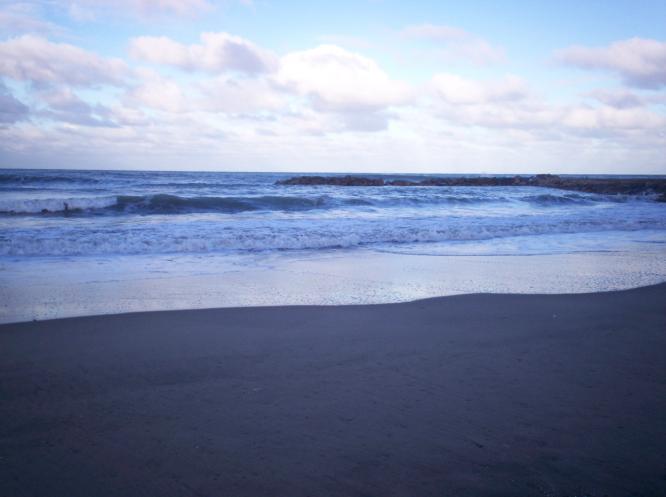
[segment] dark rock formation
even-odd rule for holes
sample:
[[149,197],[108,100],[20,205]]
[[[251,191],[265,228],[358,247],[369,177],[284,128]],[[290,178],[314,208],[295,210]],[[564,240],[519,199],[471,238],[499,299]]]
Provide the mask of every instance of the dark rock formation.
[[659,195],[655,200],[666,203],[666,178],[640,178],[626,179],[616,178],[562,177],[550,174],[538,174],[534,176],[495,177],[432,177],[421,181],[397,180],[385,180],[381,178],[371,178],[360,176],[300,176],[278,181],[279,185],[306,185],[310,186],[321,185],[344,186],[398,186],[402,187],[427,186],[535,186],[602,194],[642,195],[647,194]]
[[341,176],[328,177],[318,176],[303,176],[291,178],[284,180],[278,181],[277,184],[284,185],[323,185],[346,186],[384,186],[385,184],[384,179],[376,179],[364,177],[347,175],[343,177]]

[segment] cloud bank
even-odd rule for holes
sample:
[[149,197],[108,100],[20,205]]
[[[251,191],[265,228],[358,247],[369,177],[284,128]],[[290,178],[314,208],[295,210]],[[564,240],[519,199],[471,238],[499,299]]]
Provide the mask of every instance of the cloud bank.
[[[558,94],[556,81],[549,86],[513,63],[501,46],[462,28],[441,24],[412,24],[387,34],[393,37],[387,45],[342,35],[267,46],[251,37],[225,31],[192,31],[182,35],[143,20],[152,15],[188,16],[220,7],[202,0],[124,1],[80,0],[61,13],[74,24],[100,23],[100,12],[126,9],[137,18],[134,31],[107,51],[98,51],[55,24],[36,15],[37,9],[13,7],[0,13],[0,24],[20,23],[0,41],[0,165],[73,165],[53,162],[65,156],[83,166],[238,169],[413,170],[452,172],[480,170],[535,171],[534,164],[545,168],[593,163],[608,169],[629,163],[666,172],[663,148],[666,135],[666,42],[640,38],[620,40],[601,47],[572,46],[555,52],[556,69],[568,75],[570,67],[613,74],[611,83],[587,83]],[[553,57],[551,51],[543,54],[544,68]]]
[[128,68],[125,62],[119,59],[107,59],[73,45],[64,43],[55,43],[37,35],[25,35],[0,42],[0,75],[20,81],[26,81],[38,86],[60,85],[85,86],[94,86],[106,84],[119,86],[123,84],[128,73]]
[[245,39],[222,32],[214,33],[202,33],[200,37],[201,44],[185,45],[177,42],[167,37],[156,37],[146,36],[134,38],[130,43],[130,54],[135,59],[156,64],[168,65],[187,71],[201,71],[213,74],[231,71],[236,71],[248,74],[258,74],[273,71],[276,65],[276,57],[267,50],[262,49]]
[[622,78],[628,85],[643,88],[656,89],[666,86],[666,43],[650,39],[632,38],[627,40],[617,41],[606,47],[596,47],[574,46],[556,52],[556,59],[562,63],[583,69],[592,70],[604,70],[615,74]]

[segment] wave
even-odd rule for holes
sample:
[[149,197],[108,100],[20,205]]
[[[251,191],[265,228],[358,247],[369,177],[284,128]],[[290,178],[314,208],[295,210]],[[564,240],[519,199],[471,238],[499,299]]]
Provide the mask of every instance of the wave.
[[590,198],[582,195],[574,194],[564,194],[560,195],[548,194],[540,194],[538,195],[531,195],[524,198],[527,202],[542,206],[555,206],[575,204],[589,204],[594,201]]
[[459,196],[432,197],[426,198],[415,196],[391,198],[367,198],[353,197],[337,198],[325,195],[315,196],[266,196],[227,197],[205,196],[189,197],[167,194],[157,194],[138,196],[128,195],[85,198],[59,198],[0,201],[0,214],[9,215],[54,214],[112,214],[116,213],[137,214],[181,214],[205,212],[236,213],[251,211],[305,211],[315,209],[329,209],[351,207],[393,207],[441,204],[456,205],[465,205],[505,200],[500,198],[491,199],[479,197]]
[[230,197],[185,197],[167,194],[154,194],[156,195],[134,196],[129,195],[85,198],[62,198],[10,200],[0,200],[0,214],[9,215],[54,214],[110,214],[117,213],[140,214],[177,214],[207,212],[236,213],[250,211],[299,211],[350,206],[371,205],[371,202],[359,198],[337,199],[327,196],[306,197],[282,196]]
[[168,214],[173,213],[211,212],[233,213],[263,210],[292,211],[307,210],[334,206],[336,203],[328,196],[308,197],[276,196],[242,197],[183,197],[175,195],[158,194],[149,196],[118,196],[115,208],[127,212]]
[[443,206],[470,206],[494,203],[526,203],[544,207],[574,205],[587,205],[602,202],[627,202],[626,197],[571,193],[530,195],[519,197],[492,195],[486,193],[472,194],[467,192],[458,194],[400,195],[380,195],[364,197],[357,196],[337,197],[328,195],[300,196],[267,195],[259,196],[197,196],[189,197],[163,193],[150,195],[130,195],[89,197],[14,199],[0,200],[0,215],[30,215],[41,214],[94,215],[133,214],[140,215],[163,214],[180,214],[214,212],[231,214],[252,211],[306,211],[316,209],[341,209],[359,207],[389,208]]
[[[555,194],[549,193],[545,194],[531,195],[522,198],[522,200],[535,205],[547,207],[552,206],[579,205],[589,205],[601,202],[622,203],[629,201],[631,198],[635,200],[641,200],[641,196],[635,196],[631,197],[619,194],[613,195],[562,192]],[[644,196],[644,199],[652,200],[650,197]]]
[[21,185],[25,184],[62,183],[72,184],[77,183],[82,183],[86,184],[95,183],[100,183],[99,179],[81,175],[75,175],[59,174],[55,173],[51,174],[46,173],[40,174],[0,173],[0,184],[4,184],[15,183]]
[[507,200],[501,197],[491,198],[464,196],[454,196],[424,197],[414,196],[378,198],[345,197],[338,198],[325,195],[317,196],[266,196],[227,197],[205,196],[189,197],[167,194],[137,196],[128,195],[86,198],[58,198],[0,201],[0,215],[63,214],[73,215],[98,214],[181,214],[211,212],[227,213],[231,214],[250,211],[304,211],[316,209],[328,209],[358,207],[411,207],[438,205],[468,205],[492,202],[503,202]]
[[80,213],[86,211],[93,211],[112,207],[116,205],[118,197],[112,196],[106,197],[63,198],[27,199],[21,199],[17,200],[13,199],[0,199],[0,214],[9,215],[24,215],[44,213],[63,213],[67,212],[76,213]]
[[260,220],[221,225],[215,221],[159,223],[145,225],[140,229],[119,231],[115,223],[92,228],[88,225],[67,224],[57,228],[22,229],[8,230],[0,236],[0,255],[17,256],[120,255],[145,254],[231,252],[256,252],[392,246],[438,242],[480,241],[525,236],[623,231],[666,230],[666,217],[610,218],[602,217],[586,219],[537,219],[527,220],[510,218],[490,219],[449,219],[445,221],[438,218],[415,220],[385,219],[381,221],[373,220],[361,222],[342,219],[316,222],[309,220],[288,220],[267,224]]

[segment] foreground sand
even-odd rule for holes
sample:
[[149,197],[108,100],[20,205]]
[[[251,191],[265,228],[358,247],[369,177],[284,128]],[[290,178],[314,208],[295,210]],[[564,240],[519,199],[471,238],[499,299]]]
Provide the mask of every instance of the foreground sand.
[[368,306],[247,308],[146,313],[68,319],[0,326],[0,496],[23,496],[463,496],[666,495],[666,284],[623,292],[570,295],[468,295],[397,304]]

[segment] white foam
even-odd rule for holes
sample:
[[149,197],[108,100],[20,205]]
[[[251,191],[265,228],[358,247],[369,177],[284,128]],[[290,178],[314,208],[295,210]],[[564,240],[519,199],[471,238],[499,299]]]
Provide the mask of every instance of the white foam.
[[0,199],[0,212],[4,213],[27,214],[32,214],[39,213],[45,210],[51,212],[59,212],[65,210],[65,203],[70,211],[79,209],[84,210],[110,207],[116,204],[116,196],[106,196],[104,197],[82,197],[48,198],[16,199]]
[[626,252],[567,254],[524,256],[443,256],[439,257],[381,253],[365,250],[253,255],[155,256],[56,258],[37,258],[19,261],[0,259],[4,285],[0,285],[0,322],[137,311],[268,305],[315,305],[383,303],[465,293],[572,293],[614,290],[652,284],[666,281],[666,261],[663,246],[644,245],[641,250]]
[[[149,215],[127,226],[124,218],[108,217],[90,220],[64,219],[54,224],[50,218],[29,228],[15,227],[5,220],[0,239],[0,255],[16,256],[108,255],[301,250],[317,250],[331,248],[348,248],[423,243],[496,240],[519,236],[533,237],[580,233],[598,233],[603,246],[603,232],[616,231],[666,230],[666,217],[641,211],[637,213],[625,212],[624,217],[610,216],[602,210],[574,218],[567,215],[520,217],[511,216],[400,218],[393,219],[381,218],[354,219],[291,217],[287,216],[270,218],[259,215],[245,218],[211,216],[195,219],[187,217],[180,220],[167,220]],[[543,238],[543,250],[548,251],[548,240]]]

